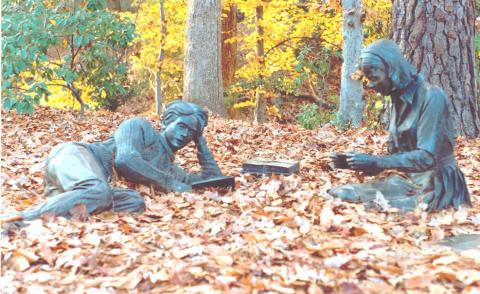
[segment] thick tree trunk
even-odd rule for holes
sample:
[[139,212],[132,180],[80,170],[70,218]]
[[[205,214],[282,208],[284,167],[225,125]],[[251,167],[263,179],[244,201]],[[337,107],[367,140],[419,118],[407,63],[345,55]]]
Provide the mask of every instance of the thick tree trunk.
[[134,11],[135,9],[132,4],[133,1],[129,0],[107,0],[107,6],[110,10],[123,12],[124,11]]
[[199,104],[222,116],[227,116],[226,108],[224,103],[222,82],[221,63],[221,48],[220,44],[221,34],[221,9],[220,0],[188,0],[188,6],[186,40],[185,44],[184,97],[185,100]]
[[160,115],[162,111],[162,104],[163,100],[161,88],[161,76],[164,58],[164,47],[166,35],[166,21],[164,7],[164,0],[160,0],[160,5],[161,35],[162,33],[161,40],[161,46],[159,56],[159,67],[155,75],[155,109],[156,115]]
[[480,125],[478,114],[477,85],[475,67],[474,32],[474,0],[438,0],[432,1],[410,0],[394,0],[392,14],[392,40],[398,44],[407,59],[418,68],[427,81],[442,88],[450,99],[450,110],[457,135],[465,135],[472,137],[479,135]]
[[236,36],[237,30],[237,17],[236,19],[237,10],[235,5],[231,5],[223,11],[222,24],[221,46],[222,68],[223,88],[225,88],[231,85],[234,80],[234,76],[236,68],[237,54],[237,42],[230,40]]
[[[264,38],[263,40],[264,30],[263,26],[261,23],[263,20],[263,6],[256,6],[256,20],[257,24],[256,29],[258,34],[258,38],[256,44],[256,53],[260,62],[262,67],[264,66],[264,54],[265,56],[264,47]],[[261,88],[263,88],[263,81],[261,84],[256,90],[256,102],[254,114],[254,119],[256,123],[261,123],[265,121],[265,117],[266,109],[264,98],[262,93]],[[259,78],[262,82],[264,76],[260,75]]]
[[354,127],[359,127],[362,121],[363,115],[364,103],[362,95],[362,85],[360,81],[351,79],[352,74],[355,72],[357,63],[362,49],[363,35],[361,20],[362,11],[361,0],[342,0],[343,12],[343,27],[342,31],[343,37],[343,61],[341,78],[340,105],[338,115],[340,126],[343,127],[350,125]]

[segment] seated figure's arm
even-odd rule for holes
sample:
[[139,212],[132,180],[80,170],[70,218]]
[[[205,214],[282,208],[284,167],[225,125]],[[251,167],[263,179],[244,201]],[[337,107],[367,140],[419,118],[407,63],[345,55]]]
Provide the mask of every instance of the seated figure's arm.
[[115,167],[120,176],[124,177],[132,182],[150,185],[154,185],[167,191],[180,190],[175,187],[176,183],[172,177],[163,171],[159,170],[143,158],[141,152],[156,141],[157,134],[148,121],[139,118],[135,118],[126,121],[121,124],[114,134],[114,137],[116,146]]
[[363,171],[369,175],[374,175],[386,169],[396,169],[405,172],[423,172],[432,169],[435,165],[434,157],[429,152],[419,149],[418,149],[407,152],[399,153],[383,156],[379,156],[361,153],[352,152],[346,154],[347,160],[348,169]]
[[221,176],[222,174],[219,167],[207,145],[206,141],[202,135],[196,140],[197,152],[198,150],[197,156],[202,170],[198,173],[190,173],[186,171],[177,165],[173,164],[170,168],[168,173],[174,178],[179,181],[190,184],[194,182],[214,177]]
[[412,151],[392,154],[384,156],[378,156],[377,167],[381,169],[396,169],[403,172],[423,172],[432,169],[435,165],[434,157],[428,152],[420,149],[417,149]]

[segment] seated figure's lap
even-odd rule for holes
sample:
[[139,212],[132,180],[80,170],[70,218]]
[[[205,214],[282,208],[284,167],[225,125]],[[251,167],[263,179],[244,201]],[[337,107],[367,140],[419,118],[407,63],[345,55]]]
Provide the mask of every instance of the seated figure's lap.
[[391,207],[395,207],[405,211],[413,210],[417,204],[417,198],[420,192],[420,188],[402,177],[396,176],[392,176],[382,181],[375,181],[359,184],[348,184],[339,186],[332,188],[329,192],[332,196],[340,198],[346,201],[360,203],[365,203],[367,207],[374,206],[380,195],[386,200]]

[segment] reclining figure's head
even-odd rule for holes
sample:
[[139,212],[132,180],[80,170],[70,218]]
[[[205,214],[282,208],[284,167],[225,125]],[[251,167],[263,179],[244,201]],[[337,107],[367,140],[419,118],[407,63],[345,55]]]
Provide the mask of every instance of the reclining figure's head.
[[161,123],[167,142],[172,149],[176,151],[184,147],[191,141],[202,135],[204,129],[208,122],[208,113],[198,105],[178,100],[170,103],[166,107]]

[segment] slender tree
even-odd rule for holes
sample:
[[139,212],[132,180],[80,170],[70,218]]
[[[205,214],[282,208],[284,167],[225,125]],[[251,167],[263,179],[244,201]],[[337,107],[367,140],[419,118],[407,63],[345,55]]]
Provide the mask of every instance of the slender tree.
[[220,0],[188,0],[188,7],[187,22],[184,63],[185,64],[184,77],[184,99],[201,105],[222,116],[227,114],[223,96],[221,64],[221,5]]
[[[264,6],[260,5],[256,7],[256,24],[257,22],[256,29],[258,34],[258,38],[256,44],[256,53],[259,60],[262,68],[264,67],[264,59],[265,55],[264,44],[264,30],[262,22],[263,20],[263,7]],[[262,93],[263,81],[263,75],[260,74],[259,78],[260,84],[258,88],[257,86],[256,93],[256,102],[254,114],[254,119],[256,123],[261,123],[265,120],[265,116],[266,108],[264,98]]]
[[416,66],[427,81],[444,89],[451,102],[449,107],[452,117],[455,121],[456,134],[474,137],[479,136],[480,128],[477,94],[477,83],[475,67],[474,33],[475,11],[473,0],[461,0],[455,1],[447,0],[424,1],[420,0],[393,0],[391,37],[400,47],[406,58]]
[[340,102],[338,117],[341,128],[350,125],[356,128],[360,126],[363,116],[364,103],[362,95],[362,85],[360,81],[352,79],[352,75],[356,69],[356,64],[359,58],[362,47],[363,35],[361,20],[362,11],[361,0],[342,0],[343,10],[343,25],[342,29],[343,39],[343,61],[341,79]]
[[159,63],[157,72],[155,74],[155,109],[156,115],[160,115],[162,111],[162,104],[163,100],[161,86],[161,79],[162,67],[164,59],[164,47],[166,35],[166,23],[164,5],[164,0],[160,0],[161,36],[161,44],[160,51],[158,59]]

